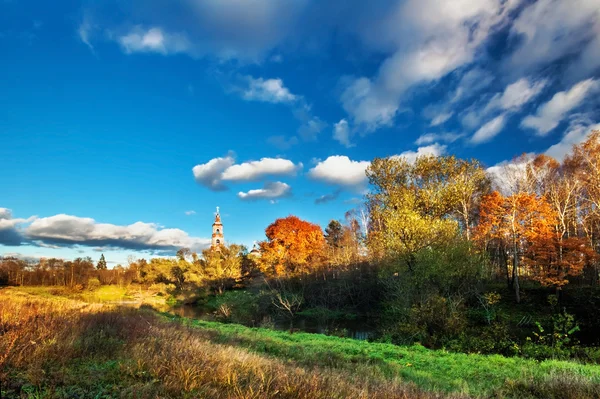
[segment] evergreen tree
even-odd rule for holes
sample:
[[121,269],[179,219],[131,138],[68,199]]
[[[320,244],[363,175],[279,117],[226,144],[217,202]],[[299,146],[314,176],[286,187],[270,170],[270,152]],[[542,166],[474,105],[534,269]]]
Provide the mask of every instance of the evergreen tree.
[[106,270],[107,268],[107,263],[105,259],[104,254],[101,254],[101,256],[96,266],[97,270]]
[[331,248],[335,248],[339,246],[341,240],[343,235],[342,226],[340,222],[336,220],[331,220],[326,229],[325,230],[325,239]]

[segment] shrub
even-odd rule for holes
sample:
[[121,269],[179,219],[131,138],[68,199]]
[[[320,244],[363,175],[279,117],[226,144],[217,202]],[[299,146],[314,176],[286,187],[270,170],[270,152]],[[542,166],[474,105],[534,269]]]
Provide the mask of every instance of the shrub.
[[101,286],[101,284],[98,278],[90,278],[87,283],[87,288],[91,291],[93,291],[97,289]]

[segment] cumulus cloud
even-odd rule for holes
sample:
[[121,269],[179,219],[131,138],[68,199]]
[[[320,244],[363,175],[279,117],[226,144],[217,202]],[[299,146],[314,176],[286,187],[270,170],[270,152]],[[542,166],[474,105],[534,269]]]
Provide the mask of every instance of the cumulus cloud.
[[174,228],[160,228],[157,224],[151,223],[138,222],[124,226],[97,222],[93,219],[63,214],[59,214],[54,216],[35,219],[25,230],[25,234],[29,239],[42,244],[62,246],[73,246],[78,245],[96,247],[107,247],[137,250],[161,250],[174,251],[180,248],[185,247],[198,251],[207,247],[210,243],[209,239],[191,237],[182,230]]
[[223,191],[228,188],[222,183],[222,175],[224,171],[235,163],[234,158],[230,155],[225,157],[215,158],[204,164],[195,165],[192,170],[197,183],[201,184],[214,191]]
[[295,165],[292,161],[281,158],[263,158],[257,161],[250,161],[239,164],[235,164],[235,160],[231,154],[226,157],[215,158],[206,163],[194,166],[193,173],[196,181],[201,184],[214,191],[222,191],[227,190],[226,181],[235,182],[244,182],[255,181],[268,176],[288,176],[295,175],[297,171],[303,167],[302,163]]
[[348,187],[360,188],[367,183],[366,170],[370,163],[369,161],[354,161],[346,156],[336,155],[328,157],[326,160],[320,162],[308,172],[309,177],[315,180],[330,184]]
[[250,190],[247,192],[239,192],[238,197],[243,200],[255,200],[264,199],[273,200],[286,197],[291,196],[291,188],[287,183],[279,182],[268,182],[264,184],[263,188]]
[[417,148],[417,151],[406,151],[398,155],[392,157],[401,157],[405,159],[410,163],[414,163],[418,157],[425,156],[439,156],[445,154],[447,146],[436,143],[431,145]]
[[296,101],[298,97],[290,92],[288,88],[284,86],[282,79],[277,78],[273,79],[254,78],[250,76],[247,76],[248,82],[248,87],[243,91],[242,96],[244,99],[254,101],[260,101],[274,103],[287,103]]
[[528,116],[522,121],[521,126],[528,128],[534,129],[538,135],[543,136],[547,134],[555,128],[567,115],[571,111],[580,105],[586,97],[589,94],[597,89],[599,85],[597,80],[591,79],[587,79],[576,84],[567,91],[558,92],[546,103],[539,106],[535,115]]
[[488,122],[478,129],[475,133],[471,138],[471,143],[478,144],[489,141],[493,138],[500,133],[500,132],[504,127],[506,120],[506,114],[501,114]]
[[350,132],[348,123],[346,119],[341,119],[338,123],[334,124],[334,129],[333,138],[337,141],[343,145],[348,148],[353,146],[350,140]]
[[292,161],[280,158],[263,158],[258,161],[245,162],[241,164],[232,165],[223,171],[221,178],[222,180],[231,181],[254,181],[266,176],[287,175],[294,175],[298,169],[302,167],[302,164],[295,165]]
[[452,143],[465,135],[463,134],[447,132],[442,133],[429,133],[421,135],[415,142],[415,144],[420,146],[434,143],[439,142],[443,142]]
[[172,54],[193,52],[191,45],[185,34],[164,32],[160,27],[145,28],[138,26],[126,34],[119,37],[118,42],[126,53],[145,52],[153,52],[165,55]]
[[13,218],[12,213],[10,209],[0,207],[0,244],[14,246],[20,245],[24,240],[24,238],[18,228],[18,225],[28,222],[34,218],[25,219],[19,218]]

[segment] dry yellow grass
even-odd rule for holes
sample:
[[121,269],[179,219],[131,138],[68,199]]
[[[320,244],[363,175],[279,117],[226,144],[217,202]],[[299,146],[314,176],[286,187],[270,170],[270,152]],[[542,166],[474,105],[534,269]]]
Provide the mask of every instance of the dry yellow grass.
[[206,340],[199,330],[163,320],[151,312],[119,308],[113,305],[89,304],[74,300],[37,297],[13,290],[1,290],[0,296],[0,379],[6,396],[103,398],[114,397],[149,398],[165,397],[238,398],[440,398],[448,395],[422,392],[413,385],[383,378],[374,367],[360,366],[354,371],[335,370],[329,368],[300,366],[292,362],[253,353],[232,346],[216,344]]

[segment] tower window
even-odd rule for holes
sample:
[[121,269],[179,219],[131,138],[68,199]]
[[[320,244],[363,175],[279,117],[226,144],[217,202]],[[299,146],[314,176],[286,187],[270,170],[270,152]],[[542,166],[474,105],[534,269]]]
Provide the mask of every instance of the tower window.
[[220,230],[218,229],[216,229],[216,233],[219,234],[220,232]]
[[220,240],[218,238],[216,241],[217,244],[220,244]]

